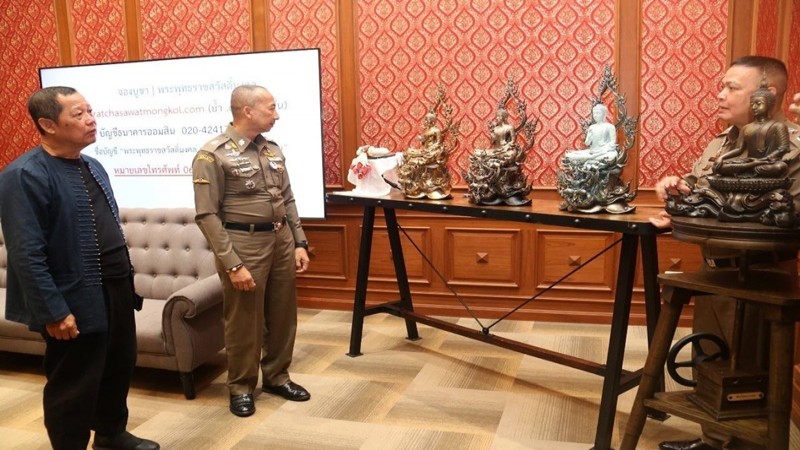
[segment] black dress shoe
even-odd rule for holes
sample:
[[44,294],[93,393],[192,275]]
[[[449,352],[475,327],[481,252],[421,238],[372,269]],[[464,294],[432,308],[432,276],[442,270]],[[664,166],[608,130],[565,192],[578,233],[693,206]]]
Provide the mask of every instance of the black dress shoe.
[[115,435],[104,435],[96,433],[93,441],[92,448],[96,450],[160,450],[160,444],[150,440],[139,438],[126,431],[123,432]]
[[290,380],[286,383],[282,385],[276,386],[263,385],[262,390],[268,392],[278,395],[290,401],[306,401],[310,399],[310,394],[306,389]]
[[252,394],[243,394],[239,395],[230,395],[230,411],[235,415],[241,417],[246,417],[255,413],[255,406],[253,396]]
[[695,440],[675,441],[668,441],[660,443],[659,446],[660,450],[715,450],[715,448],[705,443],[700,439]]

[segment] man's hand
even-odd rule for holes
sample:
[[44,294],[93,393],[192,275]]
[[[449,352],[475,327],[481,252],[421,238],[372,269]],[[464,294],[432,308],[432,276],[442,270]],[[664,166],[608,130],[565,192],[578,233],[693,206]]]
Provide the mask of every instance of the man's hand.
[[297,247],[295,250],[295,255],[296,269],[297,273],[303,273],[308,269],[310,260],[307,252],[305,248],[301,247]]
[[654,225],[655,227],[660,228],[669,228],[671,225],[671,218],[670,214],[665,211],[661,211],[658,216],[649,218],[650,223]]
[[795,118],[796,123],[800,118],[800,93],[796,93],[793,98],[793,102],[789,106],[789,110],[790,112],[798,115],[799,116]]
[[75,318],[73,314],[68,314],[65,318],[59,321],[46,324],[46,330],[48,335],[58,340],[68,340],[76,338],[80,334]]
[[235,271],[229,272],[229,276],[232,283],[235,289],[240,290],[246,291],[250,291],[254,290],[256,285],[254,279],[249,271],[246,267],[242,267]]
[[657,197],[662,201],[666,201],[669,195],[687,194],[691,193],[691,188],[686,182],[686,181],[676,176],[668,176],[661,179],[656,185],[655,190]]

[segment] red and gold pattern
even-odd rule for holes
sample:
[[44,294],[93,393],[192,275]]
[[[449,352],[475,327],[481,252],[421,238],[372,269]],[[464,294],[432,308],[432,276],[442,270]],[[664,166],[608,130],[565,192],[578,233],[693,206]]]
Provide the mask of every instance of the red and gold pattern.
[[375,0],[358,3],[358,32],[362,143],[401,151],[415,144],[426,106],[430,104],[438,82],[444,83],[455,109],[454,118],[462,119],[460,147],[450,161],[455,184],[464,184],[461,174],[466,170],[471,149],[488,146],[487,123],[494,115],[508,77],[514,77],[528,106],[529,116],[537,116],[540,122],[534,146],[525,165],[534,185],[555,186],[558,162],[564,151],[579,144],[582,139],[578,119],[590,116],[590,99],[605,64],[614,64],[614,1],[548,0],[469,0],[411,1]]
[[[800,35],[800,0],[794,0],[793,5],[794,14],[793,15],[789,35],[796,37],[789,40],[789,56],[786,62],[789,73],[789,83],[785,103],[787,108],[794,94],[800,92],[800,39],[795,38]],[[794,113],[788,118],[800,121],[800,116],[795,117]]]
[[269,18],[272,48],[281,49],[320,48],[321,60],[321,75],[323,130],[323,146],[326,186],[342,186],[340,140],[339,96],[336,20],[335,2],[322,2],[315,0],[272,0]]
[[144,59],[152,59],[245,52],[251,49],[250,35],[251,31],[249,0],[172,0],[168,2],[156,0],[140,0],[141,10],[142,36]]
[[[509,75],[517,78],[530,112],[542,121],[528,167],[535,185],[552,186],[559,158],[566,148],[581,145],[577,119],[588,115],[587,99],[604,63],[614,63],[614,1],[500,0],[374,0],[358,2],[359,74],[362,142],[402,150],[415,142],[421,120],[438,81],[444,82],[462,121],[462,146],[451,162],[458,184],[470,149],[487,145],[486,124],[494,112],[496,99]],[[686,172],[706,141],[716,132],[716,86],[725,69],[727,0],[644,0],[642,6],[642,92],[625,94],[629,96],[641,95],[640,144],[640,187],[652,186],[662,175]],[[0,168],[37,142],[37,134],[26,115],[27,96],[38,87],[38,67],[59,65],[57,34],[52,0],[0,0],[0,57],[3,65],[0,101],[5,112],[0,131],[6,149],[0,157]],[[142,55],[145,59],[251,51],[250,0],[140,0]],[[354,149],[338,149],[341,134],[335,2],[271,0],[269,24],[273,48],[321,47],[322,51],[323,117],[327,185],[341,186],[341,164]],[[124,0],[72,0],[68,2],[75,64],[125,60],[126,52]],[[757,52],[773,54],[777,37],[776,0],[759,0]],[[800,39],[789,39],[789,94],[800,91]],[[793,0],[790,37],[800,33],[800,0]]]
[[755,53],[759,55],[777,57],[778,22],[778,6],[779,0],[759,0],[757,4],[756,45]]
[[4,167],[25,151],[38,143],[38,133],[29,118],[26,107],[29,95],[39,88],[38,68],[44,66],[56,66],[59,62],[54,9],[52,0],[31,0],[23,2],[2,0],[0,4],[0,63],[2,67],[0,89],[0,108],[3,112],[0,122],[0,140],[4,149],[0,153],[0,168]]
[[670,0],[644,0],[642,19],[642,53],[640,139],[640,186],[651,187],[664,175],[678,175],[686,173],[719,128],[717,124],[717,93],[721,78],[725,71],[727,0],[688,0],[677,2]]
[[70,9],[74,38],[74,64],[90,64],[125,61],[127,54],[127,45],[125,37],[125,21],[123,0],[72,0]]

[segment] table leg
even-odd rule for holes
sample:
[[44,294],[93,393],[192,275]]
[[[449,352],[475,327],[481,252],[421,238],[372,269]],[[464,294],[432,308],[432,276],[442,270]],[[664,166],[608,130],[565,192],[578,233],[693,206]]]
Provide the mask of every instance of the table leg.
[[[658,262],[657,241],[655,235],[641,236],[642,251],[641,249],[646,319],[647,328],[648,348],[652,343],[656,326],[661,308],[660,291],[657,278],[659,271]],[[669,415],[660,411],[651,410],[647,412],[651,418],[662,421],[667,419]],[[663,392],[665,388],[664,376],[662,371],[656,392]]]
[[593,450],[605,450],[610,449],[617,404],[620,388],[620,379],[628,325],[637,254],[638,236],[631,234],[623,234],[616,289],[605,374],[594,446]]
[[635,400],[626,426],[620,450],[636,450],[637,444],[645,423],[647,412],[644,405],[644,400],[652,398],[662,380],[664,367],[669,349],[678,323],[683,306],[690,300],[691,296],[689,291],[665,285],[663,294],[664,304],[660,314],[654,335],[653,341],[650,347]]
[[[396,214],[394,208],[384,208],[384,215],[387,226],[387,230],[398,286],[400,297],[400,304],[402,308],[408,311],[413,311],[413,306],[409,283],[397,223]],[[410,319],[405,319],[408,339],[413,340],[418,340],[419,338],[416,322]]]
[[373,231],[375,215],[375,207],[371,206],[366,206],[364,210],[359,251],[359,256],[353,310],[353,314],[351,327],[350,350],[347,355],[353,357],[361,356],[361,343],[366,305],[367,287],[371,254]]
[[789,441],[792,387],[792,361],[794,341],[794,322],[775,321],[771,323],[770,344],[770,358],[768,396],[768,433],[769,443],[768,448],[779,450],[789,448]]

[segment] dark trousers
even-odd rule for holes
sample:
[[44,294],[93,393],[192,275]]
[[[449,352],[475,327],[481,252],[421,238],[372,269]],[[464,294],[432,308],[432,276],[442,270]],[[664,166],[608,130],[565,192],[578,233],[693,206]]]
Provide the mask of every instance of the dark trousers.
[[117,279],[105,279],[103,284],[108,317],[108,331],[103,333],[80,334],[77,338],[69,340],[57,340],[47,335],[44,364],[47,381],[44,388],[44,423],[54,450],[86,449],[92,428],[99,434],[115,434],[125,431],[128,419],[127,396],[136,358],[136,340],[133,307],[133,294],[129,277]]

